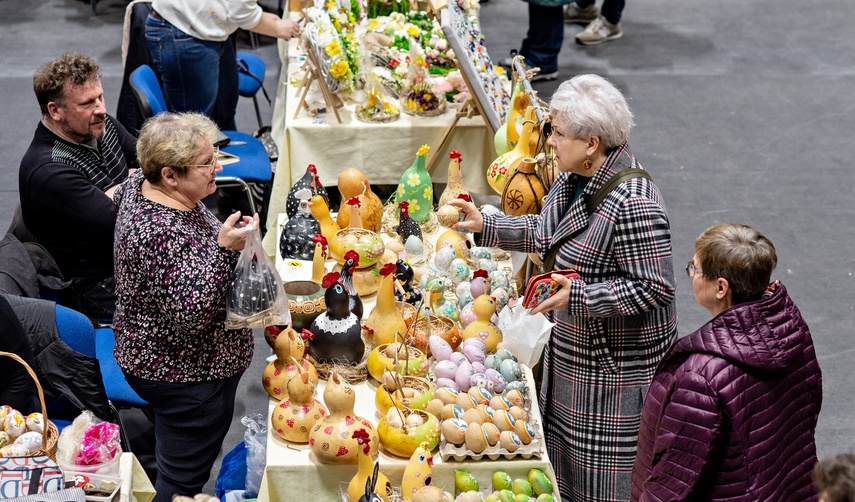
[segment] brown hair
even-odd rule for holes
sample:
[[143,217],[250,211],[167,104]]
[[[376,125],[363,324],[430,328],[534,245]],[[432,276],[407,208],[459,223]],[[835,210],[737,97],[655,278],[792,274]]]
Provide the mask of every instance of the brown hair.
[[815,466],[813,470],[813,477],[814,483],[821,493],[823,502],[855,502],[855,455],[849,454],[840,454],[835,456],[821,460]]
[[703,275],[709,278],[723,278],[727,280],[731,291],[733,303],[736,304],[759,299],[768,287],[772,273],[777,264],[777,257],[774,245],[767,237],[747,225],[726,223],[713,226],[704,231],[695,242],[695,249]]
[[100,80],[100,67],[95,60],[77,52],[66,52],[60,57],[42,65],[35,73],[33,79],[33,88],[43,116],[48,116],[48,103],[53,102],[60,106],[64,105],[65,85],[82,85],[92,80]]
[[213,144],[218,131],[216,124],[208,117],[202,114],[193,112],[177,113],[166,112],[155,116],[147,120],[141,129],[137,142],[137,157],[145,178],[154,185],[161,181],[163,167],[170,166],[179,177],[187,174],[187,166],[192,164],[199,153],[200,142]]

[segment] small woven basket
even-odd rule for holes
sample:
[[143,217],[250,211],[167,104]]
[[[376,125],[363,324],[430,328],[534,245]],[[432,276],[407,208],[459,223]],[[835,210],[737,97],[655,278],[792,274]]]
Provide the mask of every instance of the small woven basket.
[[44,424],[44,430],[42,436],[42,447],[31,454],[30,456],[47,456],[56,462],[57,443],[59,436],[59,432],[55,424],[49,421],[46,408],[43,389],[34,371],[24,360],[14,353],[0,351],[0,357],[9,357],[24,366],[26,370],[33,380],[36,386],[41,407]]

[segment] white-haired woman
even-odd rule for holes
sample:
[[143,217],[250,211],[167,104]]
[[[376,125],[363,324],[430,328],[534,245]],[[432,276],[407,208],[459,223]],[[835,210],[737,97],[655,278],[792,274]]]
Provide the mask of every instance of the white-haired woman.
[[[675,289],[669,221],[661,195],[625,144],[634,121],[623,94],[604,78],[594,75],[581,75],[561,84],[551,99],[550,110],[553,131],[549,139],[560,172],[539,215],[520,216],[482,215],[470,202],[452,201],[467,216],[456,228],[474,231],[477,244],[536,253],[555,270],[574,268],[581,276],[576,280],[553,274],[562,289],[532,311],[547,313],[556,324],[545,351],[540,399],[547,448],[556,473],[560,493],[565,500],[628,500],[642,403],[656,365],[676,336]],[[610,190],[602,189],[610,179],[622,173],[633,173]],[[590,212],[586,206],[598,192],[607,194]]]

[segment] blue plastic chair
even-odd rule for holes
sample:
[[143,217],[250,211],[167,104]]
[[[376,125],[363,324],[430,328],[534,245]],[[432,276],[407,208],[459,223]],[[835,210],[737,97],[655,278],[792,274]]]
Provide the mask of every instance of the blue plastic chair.
[[243,97],[252,97],[259,128],[260,129],[264,127],[259,107],[257,95],[260,89],[270,104],[270,99],[263,87],[263,82],[266,70],[266,64],[262,58],[254,54],[240,51],[236,53],[239,72],[239,95]]
[[[220,149],[224,152],[239,157],[240,161],[223,166],[223,171],[217,175],[217,186],[240,186],[245,193],[252,213],[256,212],[255,202],[250,188],[246,181],[259,182],[270,182],[272,178],[272,168],[266,149],[261,141],[249,134],[236,131],[221,131],[230,139],[229,144]],[[142,65],[130,74],[130,85],[137,99],[142,115],[147,118],[169,110],[157,76],[149,65]]]

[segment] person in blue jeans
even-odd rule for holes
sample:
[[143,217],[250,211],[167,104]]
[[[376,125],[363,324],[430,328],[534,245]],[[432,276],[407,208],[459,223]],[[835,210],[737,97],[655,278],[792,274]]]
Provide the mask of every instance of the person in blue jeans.
[[622,12],[625,6],[625,0],[604,0],[601,8],[597,8],[594,0],[579,0],[566,6],[564,12],[564,22],[586,25],[585,29],[578,33],[575,38],[578,45],[598,45],[605,42],[621,38],[623,34],[620,24]]
[[295,22],[263,11],[255,0],[154,0],[145,25],[145,39],[155,69],[160,75],[169,110],[180,112],[200,112],[212,118],[222,130],[236,130],[235,117],[238,99],[238,73],[235,49],[229,37],[238,27],[257,33],[287,40],[300,34],[300,26]]

